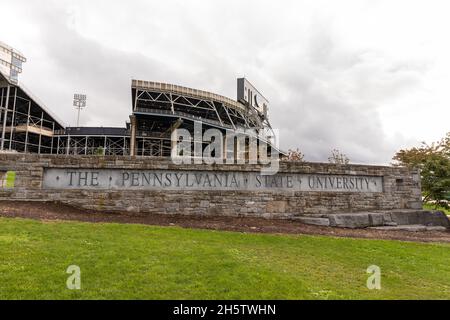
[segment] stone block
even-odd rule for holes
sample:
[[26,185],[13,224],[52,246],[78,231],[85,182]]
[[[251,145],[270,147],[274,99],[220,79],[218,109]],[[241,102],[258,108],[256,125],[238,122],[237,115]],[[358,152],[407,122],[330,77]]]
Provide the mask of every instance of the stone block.
[[321,218],[303,217],[296,217],[295,220],[305,224],[311,225],[324,226],[330,226],[330,220],[327,218]]
[[211,202],[202,200],[201,202],[200,200],[200,207],[203,208],[209,208],[210,204],[210,203]]
[[450,227],[450,222],[448,217],[442,212],[436,211],[414,210],[403,210],[401,211],[392,211],[390,214],[392,218],[392,221],[400,225],[416,225],[433,226],[437,226]]
[[384,224],[389,223],[396,223],[394,222],[393,222],[392,217],[390,212],[384,212],[382,213],[383,215]]
[[423,224],[427,226],[439,226],[446,227],[446,228],[450,227],[450,221],[448,216],[444,213],[440,211],[423,211],[423,217],[424,215],[423,221],[424,219]]
[[383,226],[384,224],[384,214],[382,213],[369,213],[369,225],[372,226]]
[[411,209],[416,209],[421,210],[423,207],[422,201],[411,201],[408,203],[408,207]]
[[286,210],[286,201],[271,201],[267,203],[266,210],[269,213],[284,213]]
[[398,226],[393,226],[373,227],[369,228],[371,229],[385,231],[404,231],[417,232],[426,231],[426,227],[422,225],[400,225]]
[[440,226],[427,226],[426,229],[428,231],[446,231],[447,229],[446,227]]
[[369,217],[370,216],[366,213],[357,213],[351,214],[335,214],[329,215],[330,226],[340,227],[347,228],[365,228],[370,226]]
[[397,223],[399,225],[418,224],[417,217],[413,212],[397,211],[396,211],[389,212],[393,222]]

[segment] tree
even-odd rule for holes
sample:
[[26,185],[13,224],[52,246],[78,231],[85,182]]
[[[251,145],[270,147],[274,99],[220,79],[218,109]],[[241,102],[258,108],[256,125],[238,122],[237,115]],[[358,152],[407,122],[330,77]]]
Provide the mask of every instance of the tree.
[[103,147],[99,147],[95,149],[94,152],[95,155],[100,156],[104,155],[105,151],[104,153],[104,149]]
[[330,163],[339,164],[348,164],[350,160],[349,159],[346,155],[342,153],[337,149],[333,149],[331,155],[328,159],[328,160]]
[[422,190],[425,202],[433,201],[438,206],[442,206],[447,208],[450,200],[450,131],[444,138],[439,141],[429,144],[422,142],[422,146],[398,151],[393,158],[397,163],[394,164],[420,169],[422,181]]
[[421,170],[423,194],[424,194],[424,202],[431,200],[435,201],[436,206],[442,206],[448,209],[448,201],[450,201],[450,158],[442,154],[432,154],[424,163]]
[[298,148],[295,150],[290,149],[289,148],[287,158],[285,158],[289,161],[296,161],[303,162],[304,160],[304,155]]
[[434,142],[430,145],[423,141],[421,147],[417,148],[415,147],[410,149],[402,150],[398,151],[393,158],[393,160],[397,161],[397,165],[407,166],[413,168],[420,168],[432,155],[436,154],[440,154],[447,157],[450,157],[450,132],[448,132],[446,136],[442,139],[440,141]]

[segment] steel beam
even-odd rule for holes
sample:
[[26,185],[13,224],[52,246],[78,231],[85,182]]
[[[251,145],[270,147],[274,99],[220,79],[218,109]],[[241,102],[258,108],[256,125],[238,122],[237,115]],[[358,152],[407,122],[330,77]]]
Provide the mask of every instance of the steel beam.
[[6,128],[7,115],[8,111],[9,103],[10,89],[10,85],[8,85],[7,88],[6,98],[5,107],[5,111],[3,121],[2,133],[1,137],[0,150],[3,151],[4,149],[5,134]]
[[12,148],[12,141],[14,128],[15,114],[16,105],[17,95],[17,87],[15,87],[15,91],[13,103],[12,118],[11,124],[10,129],[11,127],[10,135],[9,146],[9,150],[13,149]]
[[132,156],[136,156],[136,133],[137,127],[136,129],[137,123],[136,117],[135,115],[131,115],[130,118],[131,133],[130,140],[130,155]]
[[26,154],[28,150],[28,142],[29,128],[31,105],[31,101],[29,101],[28,111],[27,118],[27,122],[26,135],[25,142],[25,146],[24,148]]
[[41,117],[40,128],[39,141],[38,154],[42,153],[41,152],[42,135],[43,120],[44,114],[45,113],[41,112]]

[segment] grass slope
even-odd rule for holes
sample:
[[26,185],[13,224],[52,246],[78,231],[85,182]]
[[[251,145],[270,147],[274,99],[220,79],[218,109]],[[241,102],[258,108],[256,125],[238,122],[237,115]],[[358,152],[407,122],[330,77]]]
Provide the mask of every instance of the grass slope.
[[[177,227],[153,227],[140,225],[96,224],[69,222],[42,222],[29,220],[0,218],[0,299],[230,299],[417,299],[433,298],[450,300],[450,245],[408,243],[396,241],[364,240],[308,236],[292,236],[249,234],[182,229]],[[367,267],[373,264],[380,266],[382,273],[382,291],[366,289]],[[66,289],[67,267],[74,264],[81,267],[82,290],[74,291]]]

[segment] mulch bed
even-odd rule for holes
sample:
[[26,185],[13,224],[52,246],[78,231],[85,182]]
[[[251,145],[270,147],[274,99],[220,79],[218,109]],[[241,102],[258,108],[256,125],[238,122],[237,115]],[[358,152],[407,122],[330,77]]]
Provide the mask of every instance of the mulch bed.
[[41,220],[65,220],[98,223],[126,223],[165,226],[176,226],[187,228],[230,231],[252,233],[291,234],[325,235],[329,236],[374,239],[384,239],[423,242],[450,242],[450,230],[444,231],[411,232],[405,231],[386,231],[366,229],[349,229],[325,227],[306,225],[296,221],[284,220],[270,220],[261,218],[206,216],[190,216],[161,214],[109,213],[80,209],[58,203],[48,202],[4,201],[0,201],[0,216],[14,218],[25,218]]

